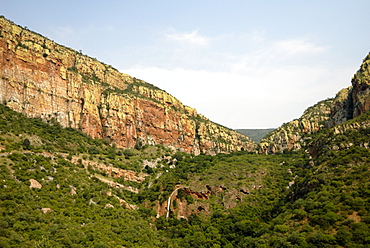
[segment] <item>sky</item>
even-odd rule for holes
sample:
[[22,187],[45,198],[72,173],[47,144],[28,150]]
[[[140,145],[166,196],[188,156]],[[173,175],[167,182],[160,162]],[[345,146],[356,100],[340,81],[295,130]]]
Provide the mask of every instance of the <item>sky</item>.
[[214,122],[234,129],[243,128],[276,128],[287,122],[300,117],[305,109],[322,100],[333,97],[338,91],[351,85],[351,79],[370,50],[370,33],[368,29],[370,0],[191,0],[106,0],[102,1],[90,0],[65,0],[61,1],[39,0],[0,0],[0,14],[13,22],[45,36],[60,44],[74,49],[115,67],[121,72],[143,80],[164,90]]

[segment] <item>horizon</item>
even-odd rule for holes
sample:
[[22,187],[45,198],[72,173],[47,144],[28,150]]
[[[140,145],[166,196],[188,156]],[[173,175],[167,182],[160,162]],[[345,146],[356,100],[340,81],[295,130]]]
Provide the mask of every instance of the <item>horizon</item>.
[[89,5],[68,0],[62,5],[46,1],[23,2],[19,0],[8,2],[0,0],[4,17],[13,22],[49,38],[57,43],[71,48],[112,66],[121,72],[145,81],[164,90],[212,121],[233,129],[265,129],[276,128],[287,122],[300,117],[304,110],[322,100],[334,97],[338,91],[351,85],[351,78],[359,68],[363,59],[369,52],[370,34],[364,32],[360,25],[369,21],[366,6],[370,7],[370,2],[362,0],[351,1],[333,1],[302,3],[285,0],[278,3],[267,1],[255,3],[251,1],[236,1],[229,3],[218,1],[175,3],[168,1],[160,1],[156,3],[145,1],[132,2],[124,1],[110,5],[99,1],[91,1]]

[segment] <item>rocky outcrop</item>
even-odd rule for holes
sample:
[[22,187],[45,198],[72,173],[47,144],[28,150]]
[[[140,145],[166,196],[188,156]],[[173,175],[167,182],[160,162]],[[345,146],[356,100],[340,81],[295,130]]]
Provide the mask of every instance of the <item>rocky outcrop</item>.
[[253,151],[256,145],[248,138],[232,130],[214,123],[198,113],[195,109],[185,106],[175,98],[166,92],[150,84],[119,72],[114,68],[66,47],[59,45],[40,35],[16,25],[0,16],[0,102],[29,117],[36,117],[51,122],[56,121],[63,126],[78,129],[95,138],[101,138],[108,139],[119,147],[131,148],[136,146],[160,144],[193,154],[214,154],[242,150]]
[[197,199],[208,199],[209,196],[213,194],[212,193],[211,191],[204,192],[200,192],[194,191],[188,188],[183,188],[183,190],[184,194],[189,195]]
[[330,154],[336,151],[341,151],[351,149],[355,149],[355,150],[364,148],[369,149],[370,147],[370,110],[360,116],[351,120],[347,121],[332,128],[321,134],[317,137],[310,143],[309,150],[311,156],[316,160],[320,157],[323,153],[325,158],[329,157],[324,154]]
[[48,213],[52,213],[54,211],[50,208],[41,208],[41,210],[44,214]]
[[333,127],[342,123],[346,121],[351,118],[352,118],[353,114],[352,113],[352,104],[349,96],[351,95],[350,92],[352,91],[352,87],[348,87],[339,91],[336,95],[332,104],[331,110],[330,117],[328,121],[328,127]]
[[322,101],[307,109],[300,118],[292,121],[283,125],[277,129],[269,133],[266,137],[262,139],[259,145],[259,149],[260,153],[271,153],[282,152],[286,150],[291,151],[300,150],[304,146],[305,146],[310,139],[309,135],[313,134],[326,127],[326,122],[328,121],[332,105],[333,99],[329,99]]
[[333,127],[353,118],[357,117],[362,114],[370,110],[370,67],[369,69],[370,61],[370,53],[363,61],[360,68],[352,78],[352,86],[346,89],[341,90],[336,96],[333,103],[331,114],[329,122],[329,127]]
[[30,180],[30,186],[28,187],[33,188],[41,189],[42,187],[42,186],[38,181],[34,179],[30,179],[29,182]]
[[95,175],[95,178],[99,179],[102,182],[110,186],[111,187],[119,189],[119,188],[122,189],[132,192],[136,194],[140,192],[139,191],[137,188],[131,186],[127,186],[116,182],[112,180],[107,179],[102,176],[98,175]]
[[[335,127],[345,122],[361,115],[369,111],[370,107],[370,53],[363,61],[361,66],[352,79],[352,86],[341,90],[337,93],[335,98],[323,101],[310,108],[308,108],[300,118],[283,125],[279,128],[270,133],[263,139],[261,141],[259,149],[261,153],[272,153],[281,152],[285,150],[298,150],[307,145],[310,139],[310,135],[324,128],[330,128]],[[339,132],[337,127],[335,130]]]
[[[139,183],[142,183],[145,179],[145,177],[149,175],[145,173],[138,173],[134,171],[130,170],[127,170],[115,167],[111,165],[107,165],[103,163],[98,163],[94,161],[86,160],[82,160],[81,162],[85,169],[89,169],[90,168],[101,171],[105,173],[110,177],[117,178],[123,178],[124,180],[131,181]],[[78,157],[77,156],[72,160],[76,165],[78,162]]]
[[352,79],[352,85],[353,89],[350,93],[349,98],[351,101],[350,109],[348,110],[353,113],[350,117],[354,118],[370,110],[370,52],[365,58],[362,63],[360,68],[357,72]]

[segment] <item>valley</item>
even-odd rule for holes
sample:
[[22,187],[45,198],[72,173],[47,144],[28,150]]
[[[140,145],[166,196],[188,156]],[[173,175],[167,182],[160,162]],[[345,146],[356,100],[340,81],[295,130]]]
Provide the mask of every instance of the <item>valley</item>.
[[323,100],[305,110],[302,116],[271,130],[252,130],[257,136],[252,139],[242,134],[247,130],[233,130],[213,122],[157,87],[117,71],[112,67],[50,40],[1,17],[0,58],[0,247],[368,247],[370,243],[370,111],[370,55],[366,56],[348,88],[340,90],[333,98]]

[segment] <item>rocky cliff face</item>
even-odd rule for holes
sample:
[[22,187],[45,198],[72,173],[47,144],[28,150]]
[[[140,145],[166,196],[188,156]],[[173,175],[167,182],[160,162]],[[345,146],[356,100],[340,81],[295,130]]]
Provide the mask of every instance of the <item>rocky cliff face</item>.
[[348,150],[352,149],[355,150],[359,150],[364,148],[369,149],[370,147],[370,110],[360,116],[335,126],[320,134],[311,142],[309,148],[309,152],[316,161],[321,156],[328,157],[324,154],[331,154],[331,152]]
[[328,99],[323,101],[322,101],[311,107],[306,110],[300,118],[292,121],[283,125],[277,129],[269,133],[266,137],[262,139],[259,145],[260,153],[271,153],[282,152],[285,150],[300,150],[304,146],[305,146],[310,139],[309,135],[313,134],[325,127],[326,122],[329,118],[331,107],[333,99]]
[[40,35],[16,25],[0,16],[0,101],[14,110],[21,112],[27,116],[40,118],[46,121],[58,121],[62,126],[78,129],[96,138],[103,138],[108,139],[120,147],[131,147],[149,144],[162,144],[186,152],[196,154],[212,154],[242,150],[253,151],[256,145],[248,138],[234,131],[216,124],[196,112],[196,110],[186,106],[166,92],[150,84],[119,72],[112,67],[64,46],[59,45]]
[[307,145],[310,138],[309,136],[323,128],[329,128],[334,127],[363,114],[370,110],[370,53],[363,61],[361,66],[352,79],[352,86],[339,91],[334,99],[325,100],[306,110],[300,118],[283,125],[279,128],[268,134],[265,138],[261,140],[260,147],[260,152],[265,153],[272,153],[281,152],[285,150],[298,150]]
[[370,110],[370,56],[370,52],[363,62],[360,68],[357,72],[352,79],[352,84],[353,88],[348,99],[352,100],[351,103],[352,103],[350,111],[353,110],[352,118],[356,117]]
[[352,119],[370,110],[370,67],[369,69],[370,61],[370,54],[365,57],[359,69],[353,77],[351,83],[352,81],[352,86],[339,92],[336,97],[334,102],[330,119],[329,124],[330,127],[333,127],[342,123],[345,121]]
[[334,99],[332,104],[331,109],[330,117],[328,121],[328,127],[333,127],[342,123],[346,121],[352,117],[352,110],[351,112],[352,106],[351,108],[352,103],[348,100],[351,90],[352,92],[352,87],[348,87],[339,91]]

